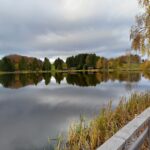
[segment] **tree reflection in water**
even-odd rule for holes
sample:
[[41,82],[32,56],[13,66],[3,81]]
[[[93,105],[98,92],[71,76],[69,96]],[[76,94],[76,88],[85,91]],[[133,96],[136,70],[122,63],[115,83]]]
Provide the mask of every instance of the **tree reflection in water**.
[[[49,85],[51,82],[51,77],[53,76],[58,84],[61,84],[61,80],[62,82],[65,78],[68,85],[69,84],[83,87],[94,86],[95,86],[103,82],[113,81],[125,82],[126,86],[127,89],[130,90],[132,89],[132,84],[140,81],[141,79],[142,73],[138,72],[99,72],[93,73],[89,72],[85,72],[83,73],[56,73],[52,75],[51,73],[37,73],[19,74],[6,74],[0,75],[0,83],[1,83],[3,87],[16,89],[30,85],[37,85],[43,80],[45,81],[45,85]],[[150,74],[146,73],[144,73],[144,77],[150,79]]]

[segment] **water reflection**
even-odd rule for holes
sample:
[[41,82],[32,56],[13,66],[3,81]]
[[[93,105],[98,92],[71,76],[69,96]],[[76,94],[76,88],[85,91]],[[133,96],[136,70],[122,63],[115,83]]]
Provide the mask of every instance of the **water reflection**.
[[15,89],[23,87],[29,85],[37,85],[41,80],[42,82],[42,80],[44,76],[41,75],[43,74],[2,74],[4,75],[0,75],[0,82],[3,86],[4,87],[9,88],[13,88]]
[[[51,81],[51,77],[53,76],[58,84],[62,84],[61,83],[65,78],[68,85],[69,84],[83,87],[94,86],[103,82],[106,82],[110,80],[113,81],[119,80],[118,81],[122,82],[124,81],[128,83],[128,84],[134,82],[139,82],[141,79],[141,73],[139,72],[103,72],[91,73],[85,72],[87,73],[56,73],[52,75],[51,73],[42,73],[44,74],[39,73],[33,74],[35,73],[29,74],[6,74],[0,75],[0,82],[3,86],[4,87],[8,88],[12,88],[16,89],[30,85],[38,85],[44,78],[45,84],[45,85],[49,85]],[[150,74],[145,74],[146,78],[150,77]]]
[[59,133],[67,131],[70,124],[74,120],[78,120],[81,113],[89,119],[98,114],[100,109],[105,105],[111,100],[113,100],[113,106],[117,105],[121,96],[129,95],[133,91],[144,91],[149,88],[149,75],[145,73],[142,75],[138,72],[119,73],[116,72],[112,73],[104,72],[98,73],[68,73],[44,74],[22,74],[0,75],[0,82],[2,86],[0,86],[0,149],[5,150],[31,150],[35,149],[37,150],[41,150],[47,145],[47,141],[48,137],[55,138]]

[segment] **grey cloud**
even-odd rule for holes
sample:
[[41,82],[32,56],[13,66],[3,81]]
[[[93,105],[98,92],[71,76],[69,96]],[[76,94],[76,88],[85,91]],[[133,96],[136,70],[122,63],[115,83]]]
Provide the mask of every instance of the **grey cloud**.
[[[61,56],[66,56],[71,54],[75,54],[79,52],[97,52],[101,51],[102,54],[104,50],[111,53],[111,49],[120,49],[120,51],[124,52],[124,49],[128,48],[130,44],[128,40],[130,27],[134,21],[134,16],[137,11],[136,0],[129,2],[126,0],[122,3],[118,0],[113,1],[111,0],[100,1],[98,0],[88,2],[84,0],[83,1],[65,0],[46,0],[42,1],[24,0],[21,1],[17,0],[0,0],[1,5],[0,8],[0,55],[3,55],[11,53],[16,53],[36,56],[39,57],[43,57],[47,55],[50,58],[58,55]],[[122,38],[126,39],[123,41],[121,41]],[[117,51],[115,52],[117,56]]]

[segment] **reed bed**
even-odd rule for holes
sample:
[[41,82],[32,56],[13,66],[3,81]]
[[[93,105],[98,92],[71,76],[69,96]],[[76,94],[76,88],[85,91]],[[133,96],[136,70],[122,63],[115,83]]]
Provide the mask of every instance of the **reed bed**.
[[128,100],[124,97],[121,100],[118,106],[114,109],[112,109],[111,101],[107,107],[103,108],[100,112],[100,114],[88,123],[87,124],[82,116],[80,120],[80,121],[70,126],[67,138],[67,142],[63,143],[64,142],[59,141],[56,149],[59,150],[94,150],[101,145],[113,135],[121,128],[127,124],[130,121],[137,115],[138,115],[147,108],[150,107],[150,92],[144,92],[140,93],[132,93]]

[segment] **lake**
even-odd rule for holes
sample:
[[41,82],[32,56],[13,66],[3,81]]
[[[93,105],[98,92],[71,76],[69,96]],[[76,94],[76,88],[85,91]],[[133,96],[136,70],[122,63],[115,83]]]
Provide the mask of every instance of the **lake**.
[[61,133],[65,134],[67,131],[71,123],[79,120],[81,114],[88,120],[98,114],[101,108],[108,104],[109,101],[112,100],[112,104],[114,108],[119,102],[121,96],[129,96],[131,92],[138,91],[142,91],[149,90],[150,86],[150,74],[144,74],[137,72],[110,72],[112,73],[104,72],[92,73],[58,73],[52,74],[48,73],[42,74],[39,73],[35,74],[12,74],[0,75],[0,149],[3,150],[43,150],[46,146],[48,142],[48,137],[55,138]]

